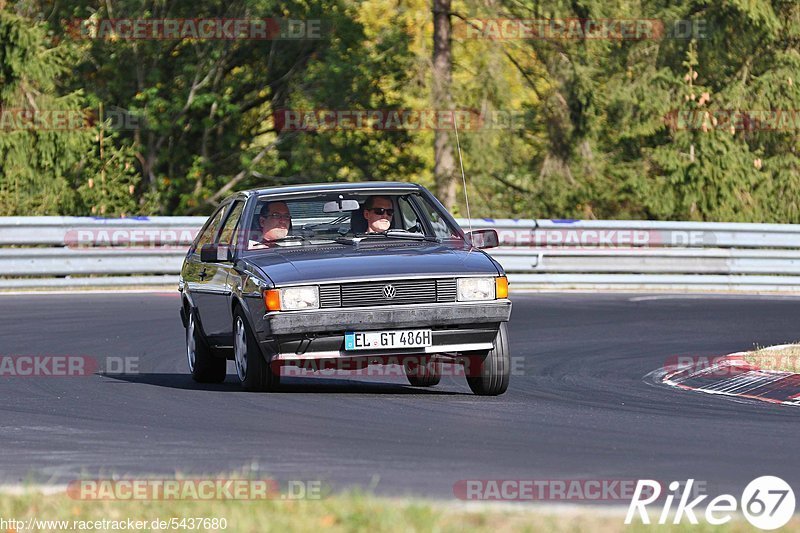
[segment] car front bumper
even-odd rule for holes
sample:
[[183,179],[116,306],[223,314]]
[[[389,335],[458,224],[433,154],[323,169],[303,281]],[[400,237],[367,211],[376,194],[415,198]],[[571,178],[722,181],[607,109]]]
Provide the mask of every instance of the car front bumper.
[[452,326],[462,324],[484,324],[505,322],[509,320],[511,312],[511,302],[507,300],[497,300],[486,302],[467,302],[420,305],[408,305],[377,307],[326,309],[307,311],[271,312],[264,316],[266,328],[265,332],[268,336],[291,335],[301,333],[311,333],[362,330],[363,331],[423,327]]
[[[452,353],[491,350],[500,323],[510,320],[511,303],[508,299],[488,302],[477,302],[359,308],[331,309],[296,312],[279,312],[267,313],[264,317],[264,329],[259,336],[259,341],[265,351],[275,353],[278,360],[289,361],[370,356],[362,351],[344,351],[344,333],[348,331],[367,331],[423,328],[432,330],[433,346],[406,350],[394,349],[390,352],[399,355]],[[386,350],[375,350],[378,355]]]

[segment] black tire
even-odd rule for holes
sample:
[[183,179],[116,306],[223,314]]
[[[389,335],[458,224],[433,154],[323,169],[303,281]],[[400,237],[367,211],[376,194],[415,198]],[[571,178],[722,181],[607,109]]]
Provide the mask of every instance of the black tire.
[[237,308],[233,317],[234,355],[235,366],[243,389],[250,392],[263,392],[275,390],[280,384],[280,368],[276,365],[272,365],[272,357],[268,362],[253,334],[241,308]]
[[467,383],[474,394],[478,395],[493,396],[502,394],[508,389],[511,363],[507,328],[506,323],[502,323],[494,341],[494,348],[487,353],[481,354],[468,354],[468,365],[466,369]]
[[201,330],[195,310],[190,308],[188,313],[186,331],[187,361],[193,380],[199,383],[222,383],[226,377],[227,362],[225,358],[215,357],[212,353],[207,341]]
[[419,387],[431,387],[439,384],[442,373],[442,362],[426,361],[424,358],[418,361],[406,361],[403,366],[407,379],[412,386]]

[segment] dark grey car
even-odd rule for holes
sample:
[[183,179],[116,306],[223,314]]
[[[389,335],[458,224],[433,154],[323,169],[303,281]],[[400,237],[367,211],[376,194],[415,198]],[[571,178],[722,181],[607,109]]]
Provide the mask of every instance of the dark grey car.
[[[221,383],[226,377],[226,359],[234,359],[239,379],[246,390],[271,390],[279,385],[283,366],[317,370],[333,368],[360,369],[372,364],[400,364],[413,386],[434,386],[440,381],[443,363],[462,365],[470,388],[475,394],[500,395],[509,387],[510,359],[506,325],[511,313],[507,279],[501,265],[480,249],[498,245],[495,230],[479,230],[466,235],[446,210],[423,186],[407,183],[375,182],[281,187],[240,192],[225,200],[206,222],[186,256],[181,273],[182,319],[186,329],[188,366],[196,381]],[[383,231],[375,231],[375,217],[383,219]],[[366,209],[378,202],[383,208]]]

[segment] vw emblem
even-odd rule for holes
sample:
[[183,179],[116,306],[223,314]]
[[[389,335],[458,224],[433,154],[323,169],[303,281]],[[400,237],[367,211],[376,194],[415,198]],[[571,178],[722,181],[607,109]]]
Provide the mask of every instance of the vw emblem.
[[388,300],[391,300],[395,298],[396,294],[396,290],[394,286],[392,285],[385,285],[382,290],[384,298]]

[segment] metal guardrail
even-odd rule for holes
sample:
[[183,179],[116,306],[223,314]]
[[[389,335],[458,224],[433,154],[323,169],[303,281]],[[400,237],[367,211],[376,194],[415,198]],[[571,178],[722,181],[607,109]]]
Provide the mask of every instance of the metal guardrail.
[[[683,222],[472,219],[472,228],[495,228],[503,245],[489,252],[505,267],[514,286],[542,289],[610,289],[800,291],[800,225]],[[0,217],[0,288],[175,285],[185,251],[204,221],[203,217],[148,217],[125,219],[109,219],[74,217]],[[468,220],[458,220],[462,227],[469,228]]]

